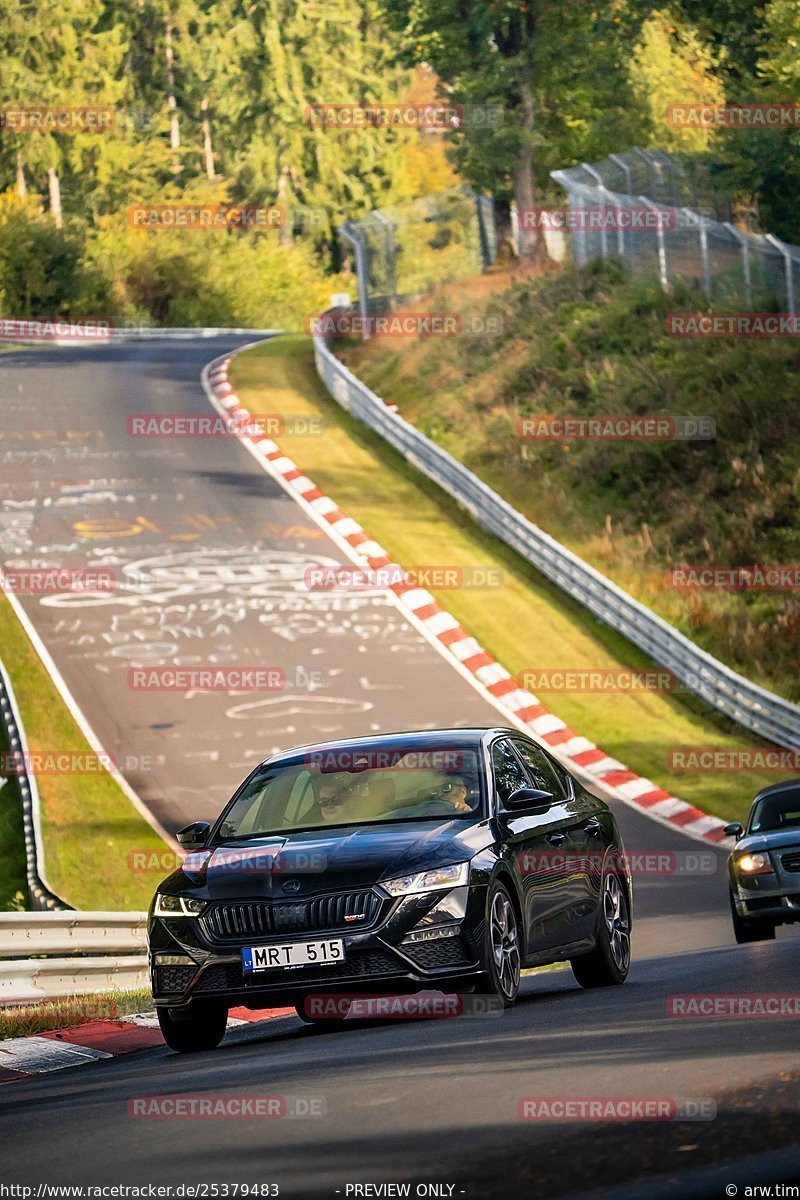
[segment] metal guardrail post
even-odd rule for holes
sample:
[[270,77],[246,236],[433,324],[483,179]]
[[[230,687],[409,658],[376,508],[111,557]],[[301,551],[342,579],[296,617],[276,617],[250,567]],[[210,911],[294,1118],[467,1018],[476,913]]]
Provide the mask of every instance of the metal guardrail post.
[[384,229],[384,242],[387,266],[387,282],[389,294],[393,302],[397,297],[396,262],[395,223],[379,210],[375,210],[373,214],[375,218]]
[[[658,249],[659,277],[663,289],[667,291],[669,286],[669,282],[664,231],[659,220],[658,220],[656,228],[657,243]],[[638,196],[639,201],[651,210],[660,211],[658,206],[646,197]]]
[[750,245],[748,237],[734,227],[730,222],[725,222],[724,226],[740,245],[742,257],[742,265],[745,293],[745,303],[748,310],[752,310],[753,303],[752,282],[750,259]]
[[[598,192],[602,194],[606,191],[603,178],[597,170],[591,165],[583,162],[581,165],[590,175],[596,182]],[[601,235],[600,242],[603,261],[607,261],[608,255],[607,233],[604,225],[601,229]]]
[[706,221],[703,215],[698,213],[700,240],[701,262],[703,277],[703,285],[705,294],[707,299],[711,300],[711,280],[708,249],[708,243]]
[[364,243],[363,234],[352,221],[346,221],[339,229],[340,234],[352,245],[355,254],[359,309],[362,320],[362,340],[369,340],[368,318],[369,314],[368,285],[368,275],[366,259],[366,247]]
[[792,314],[796,313],[793,271],[793,257],[787,245],[773,235],[768,234],[765,239],[779,250],[784,260],[785,278],[785,288],[787,308],[787,312]]

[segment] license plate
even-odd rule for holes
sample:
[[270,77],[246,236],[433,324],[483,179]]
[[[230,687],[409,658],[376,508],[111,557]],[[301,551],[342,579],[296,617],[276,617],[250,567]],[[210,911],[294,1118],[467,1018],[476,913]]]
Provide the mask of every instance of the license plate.
[[342,961],[344,957],[344,941],[340,940],[319,940],[266,946],[246,947],[242,949],[242,964],[244,972],[250,972],[308,965],[324,965]]

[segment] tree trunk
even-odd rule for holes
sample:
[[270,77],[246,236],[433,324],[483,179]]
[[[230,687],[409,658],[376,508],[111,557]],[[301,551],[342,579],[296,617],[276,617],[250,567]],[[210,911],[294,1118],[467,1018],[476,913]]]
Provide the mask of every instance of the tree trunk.
[[[173,35],[173,23],[167,18],[165,28],[166,71],[168,90],[168,107],[170,115],[170,145],[173,151],[177,151],[180,146],[180,132],[175,90],[174,60],[172,39]],[[177,174],[180,170],[180,163],[177,156],[173,159],[172,170]]]
[[519,256],[521,260],[530,260],[534,255],[538,239],[535,230],[529,226],[530,216],[526,221],[526,215],[532,209],[535,198],[535,187],[532,158],[531,137],[534,127],[534,106],[530,68],[526,66],[522,69],[519,82],[521,102],[519,107],[520,123],[520,146],[516,163],[512,171],[512,179],[519,221],[518,236]]
[[280,169],[278,179],[278,203],[283,211],[283,219],[279,231],[279,244],[283,246],[289,245],[292,240],[292,219],[286,205],[287,187],[289,169],[285,166]]
[[18,151],[16,158],[16,189],[18,197],[25,197],[27,194],[27,186],[25,176],[24,163],[21,155]]
[[50,210],[52,216],[56,227],[60,229],[63,223],[60,186],[58,175],[55,168],[51,166],[48,171]]
[[214,180],[216,174],[212,142],[210,121],[208,111],[208,97],[203,97],[201,103],[204,156],[206,175],[209,180]]

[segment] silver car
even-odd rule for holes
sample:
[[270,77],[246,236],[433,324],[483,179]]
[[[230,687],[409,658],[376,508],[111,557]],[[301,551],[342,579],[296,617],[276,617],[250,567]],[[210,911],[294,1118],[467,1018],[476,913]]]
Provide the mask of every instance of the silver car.
[[738,839],[728,861],[732,920],[736,942],[743,943],[774,939],[776,925],[800,921],[800,778],[765,788],[755,797],[745,829],[738,822],[726,825],[725,833]]

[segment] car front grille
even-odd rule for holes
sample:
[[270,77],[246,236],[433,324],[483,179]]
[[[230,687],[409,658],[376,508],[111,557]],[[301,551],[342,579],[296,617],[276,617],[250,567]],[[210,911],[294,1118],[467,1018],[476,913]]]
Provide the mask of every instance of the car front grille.
[[211,905],[202,918],[202,924],[208,936],[215,942],[238,942],[251,937],[313,933],[367,929],[375,922],[382,905],[381,899],[374,891],[359,891],[312,898],[300,901],[263,901]]
[[203,970],[192,994],[215,992],[229,992],[246,988],[251,991],[280,984],[288,988],[299,984],[304,986],[315,980],[323,984],[328,981],[362,977],[404,974],[404,969],[397,958],[388,953],[380,951],[360,951],[351,953],[344,962],[336,963],[321,969],[315,966],[303,967],[287,970],[250,972],[244,973],[240,965],[235,963],[214,964]]
[[800,851],[795,851],[781,856],[781,863],[784,870],[790,873],[796,873],[800,872]]

